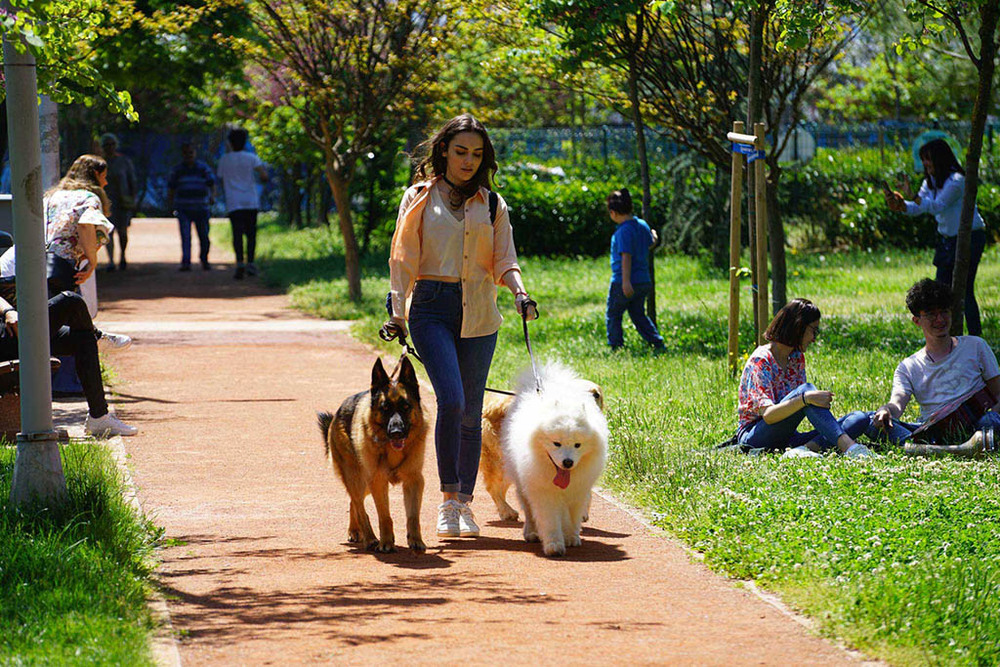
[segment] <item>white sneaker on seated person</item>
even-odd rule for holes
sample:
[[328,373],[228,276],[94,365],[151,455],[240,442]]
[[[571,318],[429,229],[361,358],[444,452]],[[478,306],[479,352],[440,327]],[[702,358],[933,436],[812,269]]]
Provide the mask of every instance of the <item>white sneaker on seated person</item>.
[[800,446],[788,449],[782,454],[781,458],[810,458],[821,457],[822,455],[809,449],[806,445],[800,445]]
[[110,412],[102,416],[95,418],[88,414],[85,424],[85,434],[101,437],[109,437],[117,435],[124,436],[132,436],[136,435],[138,431],[137,427],[131,426],[126,424]]
[[133,341],[131,337],[127,335],[101,331],[101,337],[97,340],[104,341],[111,349],[126,349],[132,345]]

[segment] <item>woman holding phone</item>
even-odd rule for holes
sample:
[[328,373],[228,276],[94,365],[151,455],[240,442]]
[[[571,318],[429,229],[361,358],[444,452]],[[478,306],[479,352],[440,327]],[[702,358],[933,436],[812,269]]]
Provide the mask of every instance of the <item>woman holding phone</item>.
[[[887,204],[891,210],[913,216],[929,213],[933,215],[937,223],[938,237],[933,262],[936,268],[936,280],[950,286],[952,281],[957,249],[957,236],[964,197],[965,173],[947,142],[942,139],[935,139],[920,147],[919,155],[924,167],[925,177],[916,197],[912,197],[908,181],[901,183],[901,193],[884,188]],[[967,328],[970,335],[981,336],[982,330],[979,306],[975,296],[974,285],[978,268],[986,243],[986,235],[983,218],[975,206],[973,212],[971,249],[964,302]]]

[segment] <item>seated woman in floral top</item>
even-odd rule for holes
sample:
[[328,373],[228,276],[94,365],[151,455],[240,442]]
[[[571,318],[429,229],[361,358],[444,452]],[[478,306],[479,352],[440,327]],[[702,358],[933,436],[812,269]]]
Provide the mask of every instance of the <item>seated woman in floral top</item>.
[[[768,343],[757,348],[749,357],[742,372],[738,397],[738,442],[746,447],[773,450],[789,449],[789,456],[816,456],[818,452],[835,448],[841,453],[853,457],[872,456],[871,450],[853,440],[867,430],[870,424],[870,415],[864,412],[853,412],[837,421],[829,410],[834,394],[819,389],[806,381],[805,352],[818,335],[820,311],[810,300],[799,298],[790,302],[777,313],[764,334]],[[803,418],[807,418],[815,430],[800,433],[796,429]]]

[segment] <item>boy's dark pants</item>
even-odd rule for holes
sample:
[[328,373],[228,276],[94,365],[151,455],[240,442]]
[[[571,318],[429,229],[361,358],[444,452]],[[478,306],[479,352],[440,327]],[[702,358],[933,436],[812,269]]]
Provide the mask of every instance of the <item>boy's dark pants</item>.
[[645,313],[644,308],[645,301],[652,287],[651,283],[633,284],[634,293],[630,299],[624,295],[622,283],[611,282],[609,290],[606,313],[606,322],[608,345],[614,349],[624,346],[622,325],[623,315],[627,311],[639,334],[651,345],[655,348],[664,348],[664,342],[655,325]]

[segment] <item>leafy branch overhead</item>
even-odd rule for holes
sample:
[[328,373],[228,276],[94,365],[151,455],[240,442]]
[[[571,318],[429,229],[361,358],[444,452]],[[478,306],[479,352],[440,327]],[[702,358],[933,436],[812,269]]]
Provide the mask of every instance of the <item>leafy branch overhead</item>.
[[75,102],[90,106],[99,98],[104,100],[113,112],[122,114],[133,121],[138,119],[129,91],[117,89],[106,81],[97,66],[93,44],[132,25],[136,16],[134,0],[10,0],[10,11],[0,10],[0,25],[6,36],[19,36],[24,39],[10,40],[18,49],[29,48],[37,61],[39,89],[58,103]]
[[436,58],[445,46],[445,34],[461,20],[461,4],[450,0],[405,0],[399,3],[382,0],[253,0],[249,5],[250,18],[259,36],[234,41],[234,45],[261,68],[274,85],[276,102],[294,110],[307,137],[322,151],[326,177],[333,194],[345,247],[345,258],[351,299],[360,299],[360,268],[348,190],[361,156],[378,147],[383,137],[407,122],[416,110],[415,106],[437,77]]

